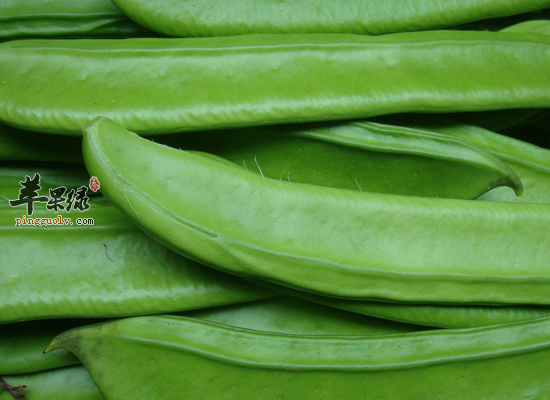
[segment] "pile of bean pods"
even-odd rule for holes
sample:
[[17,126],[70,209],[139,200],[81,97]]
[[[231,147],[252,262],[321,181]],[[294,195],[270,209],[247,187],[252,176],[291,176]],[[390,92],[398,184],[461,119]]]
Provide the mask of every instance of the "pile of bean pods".
[[255,1],[117,0],[2,0],[0,14],[0,400],[97,400],[168,399],[203,400],[550,399],[550,337],[550,0],[347,0]]

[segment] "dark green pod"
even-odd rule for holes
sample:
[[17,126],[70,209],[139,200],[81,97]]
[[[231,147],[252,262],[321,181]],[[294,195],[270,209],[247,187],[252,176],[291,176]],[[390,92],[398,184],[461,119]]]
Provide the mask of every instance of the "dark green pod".
[[[26,400],[105,400],[94,383],[89,374],[83,366],[80,365],[49,370],[30,374],[10,375],[1,377],[12,386],[18,386],[22,385],[26,386],[24,393]],[[8,391],[0,389],[0,400],[14,400]]]
[[406,112],[431,113],[550,107],[550,36],[535,34],[453,31],[431,31],[373,37],[367,36],[335,34],[285,35],[247,35],[223,38],[17,41],[0,44],[0,123],[35,131],[81,135],[83,126],[97,116],[109,117],[140,135],[251,126],[366,118],[381,115]]
[[75,163],[82,163],[81,139],[77,137],[69,137],[65,135],[44,134],[26,131],[0,124],[0,160],[5,161],[39,161],[52,162]]
[[262,176],[278,180],[362,191],[432,197],[474,199],[494,187],[503,185],[512,187],[517,194],[521,194],[521,181],[508,166],[482,149],[467,141],[431,132],[367,122],[349,122],[340,124],[324,124],[293,126],[253,128],[237,130],[205,132],[201,134],[166,135],[155,138],[157,142],[188,150],[198,150],[215,154]]
[[53,340],[47,351],[63,347],[75,352],[88,370],[99,388],[109,400],[127,400],[159,397],[170,398],[173,393],[185,393],[185,399],[238,400],[252,399],[321,400],[368,400],[380,398],[406,400],[451,398],[455,400],[486,399],[515,400],[544,399],[550,396],[550,383],[546,377],[550,365],[550,319],[541,319],[530,322],[466,330],[441,330],[374,337],[308,336],[275,334],[236,328],[188,318],[163,316],[133,318],[67,331]]
[[66,37],[70,38],[81,37],[92,37],[96,38],[109,37],[133,37],[154,36],[158,35],[129,20],[110,0],[80,0],[76,2],[69,0],[2,0],[0,7],[0,41],[28,38],[49,37]]
[[108,119],[100,118],[85,129],[83,148],[85,162],[89,172],[101,179],[103,193],[143,229],[168,247],[210,266],[245,277],[261,279],[318,294],[345,298],[446,303],[550,303],[550,277],[546,260],[550,258],[550,206],[545,204],[511,204],[450,199],[438,199],[360,192],[284,182],[264,178],[215,159],[157,144],[133,134]]
[[265,33],[277,34],[284,33],[331,33],[376,34],[434,29],[453,26],[484,19],[524,13],[550,7],[550,0],[464,0],[460,1],[414,0],[386,0],[382,2],[375,0],[348,0],[344,2],[327,0],[278,1],[268,0],[212,0],[208,1],[170,0],[149,1],[145,0],[112,0],[116,5],[129,17],[145,27],[163,34],[176,37],[209,36],[222,36]]

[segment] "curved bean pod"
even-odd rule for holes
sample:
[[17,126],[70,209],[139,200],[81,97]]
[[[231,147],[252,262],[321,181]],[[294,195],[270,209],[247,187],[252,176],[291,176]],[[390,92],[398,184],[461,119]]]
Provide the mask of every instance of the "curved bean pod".
[[528,143],[489,131],[485,129],[467,124],[459,123],[446,119],[436,118],[419,118],[414,116],[385,117],[380,120],[393,124],[400,124],[417,128],[445,134],[467,140],[487,150],[513,168],[518,174],[524,186],[524,191],[522,197],[512,196],[506,191],[496,188],[482,196],[481,200],[536,203],[550,203],[550,150],[535,146]]
[[550,6],[550,0],[465,0],[461,1],[413,0],[388,0],[381,2],[374,0],[349,0],[336,2],[329,0],[305,0],[298,2],[286,0],[277,1],[269,0],[212,0],[208,1],[162,0],[153,2],[145,0],[112,0],[116,5],[129,17],[145,27],[163,34],[176,37],[211,36],[223,36],[265,33],[277,34],[284,33],[331,33],[376,34],[434,29],[453,26],[479,20],[506,16],[539,10]]
[[546,377],[550,365],[549,318],[530,322],[467,330],[444,330],[374,337],[351,337],[330,336],[318,337],[274,334],[235,328],[188,318],[159,316],[125,319],[68,331],[54,339],[46,351],[64,347],[77,354],[102,392],[111,400],[128,400],[130,391],[136,398],[168,398],[171,394],[184,391],[186,399],[266,399],[283,398],[288,400],[307,399],[420,399],[433,400],[451,396],[458,400],[475,398],[513,400],[533,398],[533,394],[543,398],[550,396],[550,383]]
[[37,0],[2,0],[0,7],[0,41],[26,38],[49,37],[130,37],[151,36],[156,34],[131,21],[109,0],[81,0],[77,2],[66,0],[53,0],[49,1]]
[[177,150],[143,139],[106,118],[99,118],[85,129],[83,148],[85,162],[89,172],[101,179],[103,193],[143,229],[162,243],[184,255],[210,266],[245,277],[257,278],[318,294],[347,298],[426,302],[517,303],[550,304],[550,275],[546,263],[550,256],[550,206],[543,204],[511,204],[379,194],[287,183],[265,178],[198,154]]
[[368,122],[349,122],[342,124],[334,124],[254,128],[206,132],[194,135],[189,134],[157,137],[156,141],[174,147],[213,153],[262,176],[286,181],[362,191],[433,197],[475,199],[493,187],[506,186],[512,187],[517,195],[521,195],[522,187],[521,181],[508,166],[479,147],[461,139],[451,140],[449,136],[431,132]]
[[140,135],[289,123],[355,119],[402,112],[436,113],[518,108],[550,107],[550,36],[534,34],[452,31],[434,31],[372,37],[356,35],[327,34],[307,35],[249,35],[221,38],[163,39],[14,41],[0,45],[0,121],[9,125],[35,131],[81,135],[82,126],[97,116],[109,117]]

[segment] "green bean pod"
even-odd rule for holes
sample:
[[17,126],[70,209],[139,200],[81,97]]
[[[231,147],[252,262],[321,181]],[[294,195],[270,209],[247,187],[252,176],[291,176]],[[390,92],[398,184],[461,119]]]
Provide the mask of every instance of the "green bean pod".
[[513,400],[550,397],[550,383],[546,377],[550,365],[550,319],[541,319],[530,322],[467,330],[443,330],[373,337],[311,336],[274,334],[237,328],[188,318],[160,316],[131,318],[69,331],[54,339],[46,351],[64,347],[77,354],[102,392],[110,400],[123,400],[159,397],[168,398],[174,393],[185,392],[185,399],[258,400],[280,398],[289,400],[308,399],[426,399],[452,398],[458,400],[471,398]]
[[83,148],[85,162],[89,172],[101,180],[103,193],[145,231],[167,246],[206,265],[244,277],[256,278],[317,294],[346,298],[446,303],[550,303],[550,275],[546,263],[550,256],[550,206],[545,204],[513,204],[368,193],[284,182],[264,178],[215,159],[157,144],[133,134],[110,120],[99,118],[85,129]]
[[158,35],[129,20],[110,0],[80,0],[76,2],[68,0],[52,0],[48,1],[40,0],[2,0],[0,7],[0,41],[27,38],[50,37],[92,37],[96,38],[109,37],[131,37],[154,36]]
[[453,31],[434,31],[386,35],[376,37],[338,34],[282,35],[248,35],[218,38],[164,39],[16,41],[0,44],[0,122],[27,130],[78,135],[86,123],[98,116],[106,116],[139,134],[154,134],[251,126],[366,118],[380,115],[405,112],[431,113],[550,107],[550,36],[536,34]]
[[[503,185],[510,186],[517,194],[521,194],[522,186],[520,179],[508,166],[481,148],[467,141],[435,133],[394,126],[383,125],[370,122],[351,122],[338,124],[321,124],[275,127],[266,127],[158,136],[156,141],[170,146],[213,153],[249,170],[270,178],[310,184],[356,190],[409,195],[474,199],[491,188]],[[19,132],[18,140],[10,141],[14,136],[0,132],[0,158],[33,158],[69,160],[81,157],[81,138],[60,136],[26,132],[30,135],[38,137],[37,143],[23,144],[24,132]],[[26,175],[14,167],[3,167],[0,162],[0,191],[6,179],[17,173],[21,177]],[[51,181],[68,178],[68,174],[60,171],[60,179],[53,179],[52,168],[45,165],[41,167],[43,182],[47,177]],[[17,186],[20,181],[11,179]],[[54,144],[61,142],[59,148]]]
[[350,0],[343,2],[336,2],[328,0],[305,0],[298,2],[286,0],[277,1],[269,0],[239,0],[233,1],[217,0],[203,1],[161,0],[153,2],[145,0],[112,0],[129,18],[154,31],[176,37],[213,36],[222,36],[267,33],[273,34],[288,33],[346,33],[375,35],[388,33],[435,29],[454,26],[484,19],[500,17],[540,10],[550,6],[550,0],[465,0],[461,1],[411,0],[388,0],[381,2],[374,0]]
[[[8,375],[2,377],[6,382],[12,386],[26,386],[24,393],[26,400],[105,400],[94,383],[89,374],[82,365],[73,366],[55,369],[29,374]],[[0,400],[14,400],[7,390],[0,389]]]
[[[173,312],[258,299],[273,296],[272,292],[208,268],[177,255],[157,243],[134,227],[126,217],[99,196],[89,201],[90,209],[84,212],[72,211],[68,213],[46,210],[44,205],[35,205],[34,213],[25,220],[41,223],[42,219],[71,218],[72,225],[55,225],[45,226],[23,225],[23,218],[27,210],[21,207],[0,207],[0,225],[2,245],[0,256],[0,281],[2,285],[2,296],[0,300],[0,324],[29,320],[59,318],[98,318]],[[93,226],[77,224],[77,217],[93,218]]]

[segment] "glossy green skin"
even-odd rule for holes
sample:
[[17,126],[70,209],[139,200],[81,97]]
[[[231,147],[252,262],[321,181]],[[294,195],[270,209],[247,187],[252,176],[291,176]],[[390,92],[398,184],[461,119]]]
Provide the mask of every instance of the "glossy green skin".
[[520,196],[522,189],[521,181],[508,166],[482,149],[464,140],[450,140],[449,136],[395,126],[391,126],[367,122],[352,122],[343,124],[319,124],[310,126],[251,128],[244,130],[216,131],[193,135],[174,135],[158,137],[155,141],[178,148],[203,151],[215,154],[262,176],[278,180],[362,191],[433,197],[475,199],[491,188],[503,185],[512,187]]
[[285,33],[346,33],[375,35],[388,33],[434,29],[453,26],[479,20],[518,14],[550,7],[550,0],[453,0],[449,1],[425,0],[387,0],[382,2],[375,0],[347,0],[342,2],[327,0],[303,0],[298,2],[289,0],[234,0],[230,1],[220,0],[199,1],[179,0],[112,0],[130,18],[149,29],[174,37],[213,36],[223,36],[264,33],[276,34]]
[[[0,282],[3,282],[0,303],[0,323],[52,318],[98,318],[173,312],[252,300],[272,296],[271,292],[222,273],[217,272],[182,257],[168,250],[141,232],[121,213],[101,198],[90,200],[90,209],[82,213],[75,211],[61,213],[62,217],[71,217],[74,225],[42,227],[28,226],[15,226],[15,218],[22,218],[27,209],[20,207],[1,207],[0,212],[0,223],[2,250],[0,254]],[[45,204],[35,206],[32,218],[56,218],[56,213],[45,209]],[[79,217],[94,218],[94,226],[77,226],[75,220]]]
[[[509,167],[482,149],[460,139],[451,139],[445,135],[399,127],[392,127],[369,122],[352,122],[339,124],[322,124],[275,127],[267,127],[180,134],[158,136],[154,141],[175,147],[212,153],[227,159],[248,170],[274,179],[355,190],[434,197],[467,198],[476,198],[491,188],[502,185],[511,186],[516,192],[521,193],[521,181]],[[81,158],[81,139],[76,137],[56,136],[20,131],[18,135],[4,134],[0,130],[0,158],[46,159],[66,161]],[[22,140],[26,135],[37,138],[29,144]],[[0,168],[0,188],[3,181],[2,176],[3,172]],[[12,171],[20,176],[25,176],[21,172]],[[66,179],[67,174],[61,173],[62,179]],[[12,180],[18,186],[18,181]]]
[[90,320],[80,320],[51,320],[26,322],[4,325],[0,325],[0,375],[26,374],[81,363],[71,352],[58,352],[43,354],[43,350],[47,347],[53,337],[66,330],[100,321]]
[[385,120],[390,123],[401,124],[444,134],[470,141],[489,151],[513,168],[518,174],[523,184],[524,190],[521,198],[510,194],[507,190],[495,188],[479,198],[479,200],[531,203],[550,203],[550,150],[542,148],[474,126],[437,118],[395,117],[389,117]]
[[184,255],[210,266],[245,277],[256,278],[317,294],[347,298],[446,303],[519,303],[550,304],[550,276],[546,265],[550,255],[550,204],[510,204],[368,193],[284,182],[263,178],[210,157],[170,148],[139,137],[105,118],[97,120],[85,129],[83,148],[85,162],[89,172],[101,180],[103,193],[143,229],[162,243]]
[[42,37],[133,37],[150,36],[155,34],[128,19],[110,0],[81,0],[77,1],[67,0],[3,0],[0,4],[0,41],[5,40]]
[[454,31],[434,31],[377,36],[332,34],[274,35],[248,35],[218,38],[43,41],[37,40],[0,43],[0,123],[35,131],[81,135],[82,126],[99,115],[111,118],[140,135],[289,123],[355,119],[402,112],[436,113],[518,108],[550,107],[550,39],[547,35]]
[[[72,366],[70,367],[60,368],[31,374],[3,376],[4,380],[9,384],[13,386],[22,385],[28,386],[24,393],[27,400],[102,400],[106,399],[100,393],[87,371],[83,366]],[[14,400],[12,396],[6,391],[0,389],[0,400]]]
[[550,384],[547,373],[550,363],[549,318],[531,322],[468,330],[445,330],[373,337],[348,337],[334,336],[314,337],[265,333],[184,318],[168,317],[140,317],[86,327],[66,332],[55,339],[47,350],[64,347],[77,354],[102,392],[111,400],[125,400],[151,398],[169,398],[174,393],[185,393],[185,399],[257,400],[283,398],[288,400],[303,399],[427,399],[500,399],[504,400],[545,399],[550,395]]

